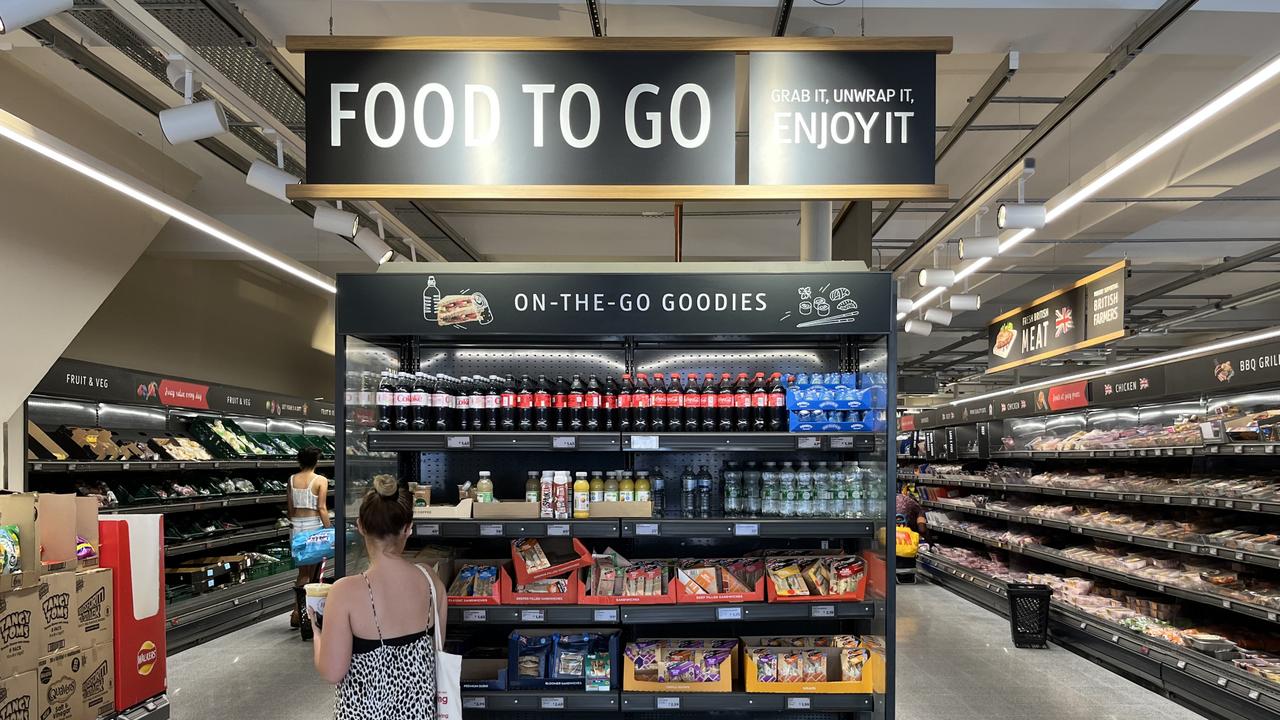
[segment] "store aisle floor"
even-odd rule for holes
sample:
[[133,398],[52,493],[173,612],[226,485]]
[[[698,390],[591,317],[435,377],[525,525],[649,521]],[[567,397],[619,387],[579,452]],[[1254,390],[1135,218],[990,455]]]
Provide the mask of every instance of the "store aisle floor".
[[898,586],[897,719],[903,720],[1198,720],[1201,716],[1054,644],[1047,650],[1018,649],[1012,646],[1008,621],[942,588],[925,582]]
[[[1007,621],[935,585],[899,586],[897,718],[905,720],[1195,720],[1201,717],[1064,649],[1018,650],[1010,644]],[[169,663],[169,682],[174,720],[205,720],[216,716],[249,720],[319,720],[332,716],[333,690],[311,670],[311,645],[300,642],[284,614],[173,656]]]

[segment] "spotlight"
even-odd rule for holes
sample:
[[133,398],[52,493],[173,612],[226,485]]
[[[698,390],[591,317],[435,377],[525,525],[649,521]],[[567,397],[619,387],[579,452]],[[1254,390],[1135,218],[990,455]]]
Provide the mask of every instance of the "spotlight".
[[301,179],[288,173],[272,164],[261,160],[254,160],[246,176],[246,183],[252,187],[285,202],[291,202],[286,195],[286,186],[300,183]]
[[324,205],[316,205],[312,223],[315,229],[333,233],[353,239],[359,228],[359,222],[357,216],[352,213],[340,210]]
[[358,247],[378,265],[384,264],[390,260],[394,254],[391,248],[374,232],[367,228],[361,228],[354,234],[353,242]]
[[979,310],[981,306],[981,296],[973,294],[960,294],[956,295],[952,295],[949,300],[949,305],[952,311],[958,312]]
[[997,226],[1001,229],[1042,229],[1046,223],[1046,207],[1042,204],[1033,204],[1019,203],[1017,204],[1001,204],[998,209],[996,218]]
[[925,311],[923,318],[929,323],[944,326],[949,326],[953,318],[953,314],[951,311],[939,308],[931,308]]
[[999,254],[1000,239],[995,236],[985,236],[959,240],[958,247],[960,259],[969,259],[993,257]]
[[213,99],[162,110],[159,114],[159,121],[163,132],[169,143],[176,145],[186,142],[210,138],[228,132],[229,128],[225,113],[220,104]]
[[198,92],[202,87],[202,83],[194,74],[194,69],[189,62],[184,59],[170,60],[166,67],[166,76],[171,87],[176,91],[185,95],[186,89],[186,75],[189,71],[193,73],[191,93]]
[[955,271],[949,269],[935,268],[927,268],[921,270],[918,277],[918,282],[921,287],[948,287],[955,283]]
[[933,327],[931,323],[921,320],[912,319],[907,321],[904,326],[905,332],[922,336],[927,336],[931,334]]
[[0,34],[9,33],[58,13],[72,9],[74,0],[0,0]]
[[915,303],[910,298],[898,298],[896,302],[898,313],[909,313],[912,309]]

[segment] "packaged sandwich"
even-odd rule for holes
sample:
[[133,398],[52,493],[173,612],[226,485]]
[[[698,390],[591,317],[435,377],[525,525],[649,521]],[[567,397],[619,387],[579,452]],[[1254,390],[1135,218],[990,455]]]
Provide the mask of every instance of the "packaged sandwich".
[[865,573],[865,564],[860,557],[842,557],[831,560],[831,575],[832,581],[831,594],[839,595],[856,593]]
[[522,538],[517,540],[513,540],[512,544],[529,572],[544,570],[551,567],[551,563],[538,541],[532,538]]
[[841,672],[843,681],[861,681],[864,668],[870,656],[870,651],[864,648],[843,648],[841,652]]
[[801,569],[798,563],[790,560],[770,561],[768,568],[768,574],[778,596],[804,596],[810,594],[801,573]]
[[548,594],[562,594],[568,591],[568,580],[565,578],[552,578],[550,579],[537,580],[527,584],[516,586],[515,591],[519,593]]
[[552,670],[551,677],[562,679],[576,679],[585,677],[586,669],[586,658],[591,645],[596,636],[589,633],[582,633],[570,634],[566,633],[556,636],[551,665]]
[[542,678],[547,677],[547,664],[552,650],[553,640],[552,636],[534,636],[530,637],[519,635],[517,642],[517,668],[519,677],[536,678]]
[[827,682],[827,659],[825,653],[821,650],[809,650],[804,655],[804,681],[810,683]]
[[757,680],[760,682],[774,682],[778,681],[778,656],[775,651],[767,649],[754,649],[753,653],[757,668]]
[[782,652],[778,657],[778,682],[797,683],[804,681],[804,653],[797,651]]
[[831,578],[829,565],[827,559],[819,558],[805,564],[802,574],[810,589],[817,595],[830,595],[831,583]]

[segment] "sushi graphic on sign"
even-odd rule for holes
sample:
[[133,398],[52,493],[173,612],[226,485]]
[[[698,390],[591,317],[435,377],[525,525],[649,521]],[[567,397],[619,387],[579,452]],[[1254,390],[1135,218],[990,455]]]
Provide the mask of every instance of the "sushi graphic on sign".
[[795,310],[784,313],[779,320],[786,321],[798,315],[796,327],[801,328],[849,323],[854,322],[859,314],[858,303],[851,298],[851,291],[845,287],[832,288],[830,283],[816,288],[812,286],[802,286],[797,289],[798,303]]

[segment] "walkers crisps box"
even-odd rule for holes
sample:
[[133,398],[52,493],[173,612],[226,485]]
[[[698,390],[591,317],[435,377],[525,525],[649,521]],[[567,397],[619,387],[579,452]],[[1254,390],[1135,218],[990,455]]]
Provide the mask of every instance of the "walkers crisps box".
[[43,626],[39,596],[39,586],[0,593],[0,669],[0,677],[25,673],[35,670],[44,645]]
[[37,696],[37,719],[42,720],[80,720],[80,694],[78,688],[78,677],[82,671],[83,658],[79,650],[74,649],[44,657],[40,661],[36,672],[38,681]]
[[97,645],[111,643],[114,638],[112,620],[113,604],[113,572],[107,568],[77,572],[75,578],[76,593],[75,598],[76,644],[83,649]]
[[36,718],[37,700],[37,673],[33,670],[6,678],[0,679],[0,718]]
[[52,654],[76,647],[78,640],[77,625],[72,615],[72,611],[76,595],[76,581],[74,572],[49,573],[41,577],[38,589],[40,608],[39,619],[42,626],[42,644],[39,651],[40,655]]
[[111,643],[96,645],[81,651],[82,661],[77,679],[78,689],[78,713],[77,720],[94,720],[114,712],[114,649]]

